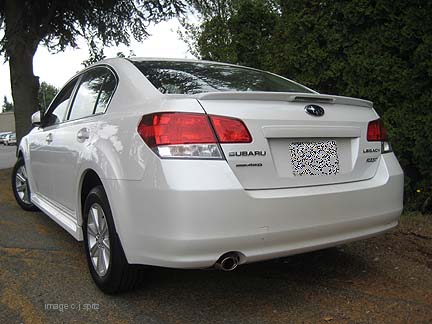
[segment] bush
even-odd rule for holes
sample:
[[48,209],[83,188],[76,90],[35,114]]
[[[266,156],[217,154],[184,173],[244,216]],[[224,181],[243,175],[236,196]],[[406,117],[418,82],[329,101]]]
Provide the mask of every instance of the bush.
[[[432,1],[413,0],[409,1],[382,0],[378,1],[354,0],[323,1],[319,0],[235,0],[221,3],[224,8],[208,7],[204,13],[198,5],[197,10],[203,12],[203,23],[193,37],[192,41],[196,46],[195,50],[205,59],[222,59],[228,47],[230,55],[226,58],[233,62],[269,70],[300,82],[320,92],[364,98],[374,102],[374,106],[386,123],[394,150],[405,172],[405,196],[408,208],[419,209],[431,195],[432,175]],[[213,21],[224,30],[224,44],[208,42],[213,31],[206,28]],[[205,46],[200,46],[206,38]]]

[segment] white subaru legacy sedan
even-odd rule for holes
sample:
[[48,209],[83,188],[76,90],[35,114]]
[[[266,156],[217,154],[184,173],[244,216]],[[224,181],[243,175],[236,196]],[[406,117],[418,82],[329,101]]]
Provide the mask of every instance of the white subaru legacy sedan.
[[216,268],[227,271],[235,269],[238,265],[321,249],[385,232],[397,226],[403,205],[403,172],[388,142],[385,128],[370,101],[322,94],[278,75],[246,67],[205,61],[131,58],[114,58],[97,63],[74,76],[58,94],[44,114],[37,112],[32,117],[33,130],[19,143],[17,162],[13,172],[12,185],[18,204],[26,210],[41,210],[78,240],[83,240],[91,276],[102,291],[112,293],[132,288],[142,277],[140,264],[177,268]]

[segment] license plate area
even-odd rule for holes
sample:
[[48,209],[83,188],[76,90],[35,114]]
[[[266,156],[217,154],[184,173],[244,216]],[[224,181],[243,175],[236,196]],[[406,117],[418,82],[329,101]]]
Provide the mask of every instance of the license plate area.
[[289,144],[289,148],[292,165],[292,171],[294,176],[326,176],[335,175],[340,172],[340,162],[339,160],[337,144],[335,140],[324,140],[320,141],[297,141]]

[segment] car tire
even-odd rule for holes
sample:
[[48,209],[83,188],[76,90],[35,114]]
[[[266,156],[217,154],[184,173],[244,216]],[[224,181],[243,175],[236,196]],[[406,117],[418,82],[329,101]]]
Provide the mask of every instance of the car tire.
[[102,186],[95,186],[89,193],[85,201],[83,212],[83,229],[84,243],[88,266],[92,277],[97,286],[105,293],[109,294],[113,294],[133,289],[141,283],[142,275],[142,269],[137,265],[130,265],[127,261],[119,238],[116,231],[109,203],[105,192]]
[[14,196],[19,206],[23,209],[27,211],[38,211],[39,209],[31,202],[30,197],[31,191],[30,193],[30,188],[28,180],[26,168],[24,159],[20,157],[15,164],[12,172],[11,183]]

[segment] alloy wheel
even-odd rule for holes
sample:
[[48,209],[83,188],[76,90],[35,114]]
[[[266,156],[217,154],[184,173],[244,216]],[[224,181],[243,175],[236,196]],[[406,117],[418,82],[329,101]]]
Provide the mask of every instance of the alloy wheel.
[[30,192],[28,183],[28,179],[26,169],[24,165],[23,165],[18,168],[18,169],[16,173],[15,181],[16,191],[18,195],[22,202],[29,204],[31,203],[30,198]]
[[88,213],[87,230],[87,246],[94,269],[99,276],[102,277],[107,274],[110,264],[110,251],[109,230],[104,211],[98,203],[94,203],[90,208]]

